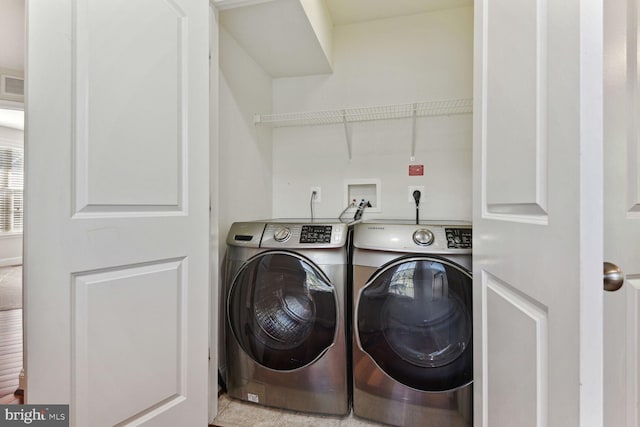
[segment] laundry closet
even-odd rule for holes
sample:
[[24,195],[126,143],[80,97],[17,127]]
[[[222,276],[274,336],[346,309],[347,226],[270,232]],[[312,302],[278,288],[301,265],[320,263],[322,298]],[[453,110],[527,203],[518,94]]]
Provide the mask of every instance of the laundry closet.
[[[408,187],[417,185],[422,191],[421,218],[471,220],[472,178],[473,1],[450,1],[444,6],[422,4],[405,10],[398,4],[387,12],[363,5],[360,15],[347,7],[357,7],[358,2],[278,0],[235,7],[224,0],[217,2],[218,50],[218,92],[218,137],[219,238],[222,257],[226,234],[234,221],[270,218],[309,218],[311,187],[320,187],[320,199],[313,203],[315,217],[335,218],[356,198],[375,199],[372,207],[364,211],[367,218],[413,218],[416,212]],[[423,175],[410,175],[409,166],[424,165]],[[434,101],[446,101],[444,109],[434,106]]]
[[[218,296],[225,306],[238,289],[252,289],[253,280],[241,280],[233,265],[240,263],[244,269],[250,243],[260,236],[247,221],[275,218],[352,218],[362,200],[371,205],[364,211],[364,219],[412,220],[417,216],[413,189],[421,191],[420,219],[471,222],[472,178],[473,6],[471,1],[447,2],[446,8],[433,2],[412,2],[393,8],[350,1],[277,0],[227,8],[222,1],[217,16],[217,89],[217,121],[219,242],[223,292]],[[345,354],[330,354],[301,371],[288,371],[272,383],[270,370],[263,370],[261,355],[236,363],[245,355],[235,347],[254,348],[230,338],[232,331],[224,329],[227,337],[220,337],[220,370],[229,387],[229,395],[270,406],[343,416],[344,407],[327,399],[350,402],[351,397],[340,397],[346,381],[339,374],[330,394],[320,386],[299,390],[277,389],[276,382],[305,383],[324,362],[337,367],[331,357],[350,363]],[[464,380],[452,388],[471,383],[470,300],[469,307],[464,316],[469,334],[464,339]],[[226,311],[233,320],[233,336],[237,338],[248,328],[238,316],[240,303],[221,309],[220,325],[227,325]],[[465,402],[452,410],[457,418],[470,420],[471,387],[463,393],[450,396],[453,402]],[[341,300],[352,292],[341,274],[332,279]],[[306,247],[296,249],[313,259],[323,250]],[[384,412],[392,413],[391,404],[361,401],[363,406],[385,407]],[[350,335],[330,346],[334,352],[343,349]],[[311,392],[314,404],[292,401]],[[280,354],[277,342],[259,354]],[[432,407],[433,402],[415,400],[418,408]],[[258,379],[239,376],[247,370],[254,372]],[[248,311],[248,319],[261,310],[256,306]],[[271,228],[268,224],[261,238],[268,240]],[[299,283],[293,279],[287,286],[298,291]],[[289,277],[271,262],[275,274]],[[417,409],[412,422],[425,416]],[[470,270],[470,254],[465,254],[466,266]],[[262,384],[272,384],[276,388],[264,390]],[[258,318],[281,318],[272,313]],[[463,286],[469,292],[470,275]],[[226,250],[228,266],[222,262]],[[343,303],[352,306],[350,296]],[[261,328],[275,330],[272,324]],[[285,229],[298,227],[287,223]],[[254,336],[246,337],[253,344]]]

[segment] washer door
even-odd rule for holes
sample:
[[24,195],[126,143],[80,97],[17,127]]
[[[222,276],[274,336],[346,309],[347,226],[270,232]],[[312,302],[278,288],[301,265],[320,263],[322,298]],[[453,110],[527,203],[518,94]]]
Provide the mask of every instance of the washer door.
[[384,266],[374,274],[360,292],[357,302],[356,315],[356,335],[360,348],[369,355],[386,374],[405,385],[421,391],[439,391],[452,390],[468,384],[472,381],[472,279],[470,273],[455,263],[436,257],[403,257]]
[[338,320],[337,297],[334,288],[322,272],[307,259],[297,254],[280,251],[269,251],[260,254],[247,261],[235,276],[229,295],[227,305],[228,320],[234,337],[242,348],[256,363],[274,370],[292,370],[304,367],[319,358],[335,341]]

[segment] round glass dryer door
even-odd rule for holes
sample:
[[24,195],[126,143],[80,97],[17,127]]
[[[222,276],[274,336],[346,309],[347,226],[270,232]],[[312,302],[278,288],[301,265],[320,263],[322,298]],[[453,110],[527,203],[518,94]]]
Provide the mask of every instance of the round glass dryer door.
[[235,338],[244,351],[256,362],[263,366],[276,370],[294,370],[310,364],[323,354],[333,343],[336,335],[338,318],[337,299],[334,288],[322,272],[304,257],[292,253],[277,251],[269,251],[255,256],[244,264],[234,279],[227,303],[228,320]]
[[361,291],[357,303],[357,338],[361,349],[369,355],[384,372],[404,385],[423,391],[439,391],[452,390],[472,382],[472,279],[470,273],[455,263],[436,257],[405,257],[383,266],[369,281]]

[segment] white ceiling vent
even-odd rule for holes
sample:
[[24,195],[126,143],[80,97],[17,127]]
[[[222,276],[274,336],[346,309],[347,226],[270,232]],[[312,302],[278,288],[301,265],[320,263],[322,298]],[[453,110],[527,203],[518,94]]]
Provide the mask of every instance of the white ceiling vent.
[[24,99],[24,78],[20,76],[10,74],[0,73],[0,99],[12,101],[18,101],[22,102]]

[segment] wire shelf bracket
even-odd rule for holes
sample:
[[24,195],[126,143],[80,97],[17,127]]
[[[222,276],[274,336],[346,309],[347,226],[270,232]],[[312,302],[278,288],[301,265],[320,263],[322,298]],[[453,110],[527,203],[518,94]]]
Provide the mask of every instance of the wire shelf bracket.
[[352,159],[352,150],[351,133],[351,129],[346,118],[346,113],[347,112],[343,111],[343,124],[345,133],[345,137],[347,145],[348,157],[349,161],[353,160]]

